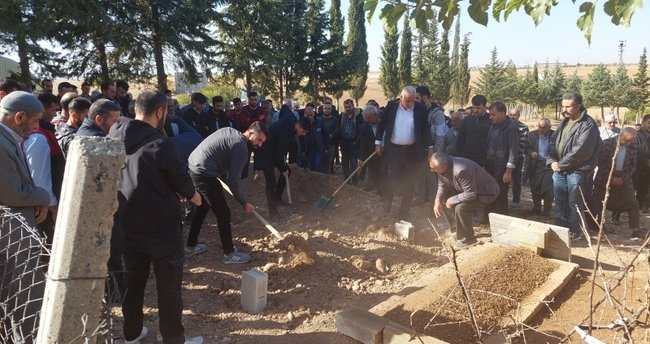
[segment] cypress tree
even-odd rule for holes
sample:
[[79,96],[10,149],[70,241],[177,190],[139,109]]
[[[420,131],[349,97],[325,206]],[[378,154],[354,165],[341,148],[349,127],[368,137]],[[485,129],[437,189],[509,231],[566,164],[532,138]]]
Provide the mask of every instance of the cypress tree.
[[459,99],[458,94],[461,93],[462,86],[459,82],[459,78],[460,48],[460,16],[456,20],[453,43],[452,48],[450,59],[450,94],[453,104],[454,105],[458,104]]
[[412,85],[412,60],[411,56],[412,50],[412,35],[410,27],[409,20],[408,16],[404,16],[404,28],[402,32],[401,37],[399,57],[399,73],[400,83],[401,87]]
[[604,119],[604,107],[611,104],[611,97],[612,79],[611,74],[604,64],[597,65],[588,76],[583,86],[583,95],[587,106],[597,106],[601,108],[601,119]]
[[436,55],[434,60],[433,71],[431,75],[430,84],[431,96],[433,101],[437,101],[446,104],[450,98],[451,74],[449,56],[449,32],[446,30],[442,33],[438,52]]
[[505,89],[503,82],[506,70],[502,61],[499,61],[496,46],[491,52],[491,57],[489,63],[485,67],[480,70],[479,76],[476,85],[476,93],[484,95],[487,99],[490,102],[503,99]]
[[419,29],[416,35],[417,39],[415,49],[415,53],[413,56],[413,69],[414,83],[417,85],[425,85],[426,83],[427,74],[425,73],[424,62],[424,53],[423,49],[424,41],[424,36]]
[[320,93],[324,86],[324,79],[328,77],[326,73],[326,68],[328,61],[327,51],[328,47],[328,40],[325,34],[329,22],[324,13],[324,0],[310,0],[307,12],[307,18],[311,18],[307,22],[308,43],[306,66],[307,83],[303,89],[306,94],[310,96],[310,100],[314,102],[318,101]]
[[384,42],[381,49],[382,54],[381,61],[381,72],[379,82],[382,87],[384,95],[389,99],[393,99],[397,97],[401,90],[399,83],[397,62],[398,54],[398,36],[397,29],[393,27],[384,26],[385,35]]
[[637,113],[637,124],[638,122],[638,115],[642,115],[645,110],[650,94],[648,88],[650,85],[650,79],[647,70],[647,50],[644,48],[642,55],[640,57],[638,65],[638,69],[631,83],[631,86],[629,100],[629,108]]
[[341,13],[340,6],[340,0],[332,0],[330,6],[329,12],[330,24],[328,47],[328,51],[327,72],[328,76],[325,81],[325,91],[338,100],[342,97],[343,92],[351,87],[348,78],[350,69],[349,62],[345,57],[345,46],[343,45],[344,27],[344,20]]
[[469,33],[464,36],[463,42],[461,46],[461,51],[459,60],[458,75],[458,84],[460,89],[458,95],[458,103],[465,106],[469,101],[469,97],[471,92],[470,81],[470,75],[469,64],[468,59],[470,42],[469,37]]
[[358,101],[365,93],[367,87],[366,83],[369,69],[368,60],[368,49],[366,39],[364,0],[351,0],[350,3],[348,18],[349,26],[349,33],[347,38],[346,49],[347,60],[352,63],[350,76],[351,84],[350,95],[358,105]]

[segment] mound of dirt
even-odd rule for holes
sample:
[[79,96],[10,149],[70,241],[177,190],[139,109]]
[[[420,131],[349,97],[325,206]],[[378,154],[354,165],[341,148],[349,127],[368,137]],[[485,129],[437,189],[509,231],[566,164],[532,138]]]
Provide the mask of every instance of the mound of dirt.
[[[520,248],[500,247],[476,257],[472,264],[461,266],[460,270],[478,325],[483,331],[490,332],[498,327],[502,318],[517,307],[518,303],[544,282],[553,271],[557,268],[557,264],[538,256],[529,250]],[[415,330],[451,343],[466,343],[472,341],[471,336],[474,332],[469,321],[468,310],[455,276],[446,275],[426,290],[410,295],[403,308],[389,312],[386,316],[404,325],[412,325]]]

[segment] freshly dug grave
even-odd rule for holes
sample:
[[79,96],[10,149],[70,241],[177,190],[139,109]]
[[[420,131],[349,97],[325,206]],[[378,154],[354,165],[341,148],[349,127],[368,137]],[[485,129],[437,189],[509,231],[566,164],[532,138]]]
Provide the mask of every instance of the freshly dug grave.
[[[478,324],[482,331],[490,333],[499,329],[501,319],[515,309],[520,301],[545,282],[548,277],[559,265],[538,256],[529,250],[520,248],[498,247],[475,257],[461,265],[459,269],[468,292],[470,301]],[[402,307],[394,309],[384,316],[403,325],[410,326],[418,332],[452,343],[466,343],[476,339],[468,315],[468,309],[454,275],[446,274],[427,287],[406,297]]]

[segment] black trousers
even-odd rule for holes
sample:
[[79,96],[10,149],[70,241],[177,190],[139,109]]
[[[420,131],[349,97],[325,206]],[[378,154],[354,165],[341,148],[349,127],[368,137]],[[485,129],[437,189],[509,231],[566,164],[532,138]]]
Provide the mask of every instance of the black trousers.
[[503,174],[497,174],[496,171],[495,160],[486,159],[485,164],[485,169],[488,173],[494,177],[500,189],[499,195],[497,197],[495,201],[485,208],[485,218],[488,218],[488,214],[492,212],[504,215],[508,215],[508,197],[509,183],[507,184],[503,182]]
[[266,187],[266,197],[270,215],[274,216],[278,214],[277,209],[278,204],[282,197],[283,192],[286,185],[286,181],[284,175],[280,174],[276,179],[275,171],[275,167],[271,162],[267,162],[262,165],[262,170],[264,174]]
[[217,220],[218,229],[224,254],[228,255],[234,251],[234,247],[232,238],[231,213],[226,201],[223,188],[217,178],[199,175],[190,171],[190,176],[196,189],[201,196],[202,202],[201,206],[197,207],[190,227],[190,231],[188,236],[187,245],[192,247],[197,245],[201,227],[208,212],[211,209]]
[[184,343],[184,328],[182,324],[182,304],[181,291],[184,255],[182,239],[182,229],[180,220],[176,223],[170,223],[167,228],[157,228],[158,232],[151,234],[143,234],[126,231],[124,241],[124,258],[127,271],[125,296],[122,306],[124,321],[123,329],[126,340],[132,340],[139,336],[143,325],[143,309],[144,294],[151,266],[153,264],[157,290],[159,314],[159,328],[165,344],[176,344]]
[[402,196],[402,200],[399,210],[399,214],[404,216],[408,215],[415,190],[415,183],[418,175],[421,175],[420,161],[418,159],[417,153],[415,145],[401,146],[391,144],[384,156],[387,169],[387,183],[384,195],[384,200],[387,205],[391,204],[393,196],[398,193]]
[[644,173],[639,173],[637,172],[635,176],[635,180],[636,198],[638,202],[638,207],[642,208],[647,205],[646,202],[647,195],[650,188],[650,174]]

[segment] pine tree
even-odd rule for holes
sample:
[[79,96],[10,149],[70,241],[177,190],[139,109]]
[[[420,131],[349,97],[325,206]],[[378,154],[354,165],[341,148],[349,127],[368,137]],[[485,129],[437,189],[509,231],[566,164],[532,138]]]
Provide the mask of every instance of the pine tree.
[[510,60],[505,68],[503,83],[504,88],[508,92],[504,92],[501,100],[507,104],[516,102],[519,97],[518,92],[518,77],[516,65]]
[[485,96],[489,102],[503,99],[507,91],[503,82],[506,70],[502,61],[499,61],[496,46],[491,53],[491,58],[488,64],[480,70],[479,76],[476,85],[476,92]]
[[384,42],[381,49],[382,54],[381,61],[381,72],[379,82],[382,87],[384,95],[389,99],[393,99],[397,97],[401,90],[399,83],[397,62],[398,54],[398,36],[397,29],[393,27],[384,26],[385,35]]
[[604,64],[599,64],[591,71],[583,85],[583,94],[585,102],[587,106],[599,106],[601,109],[601,119],[604,119],[604,107],[611,104],[612,77],[609,71]]
[[566,84],[563,91],[566,93],[567,92],[581,92],[582,85],[582,81],[580,77],[578,76],[577,71],[576,69],[573,74],[567,79]]
[[48,9],[37,0],[24,0],[22,1],[4,1],[0,7],[0,50],[0,54],[9,53],[17,53],[19,60],[20,72],[23,84],[30,89],[32,83],[31,66],[37,65],[51,75],[61,74],[58,67],[61,61],[54,52],[43,47],[42,41],[47,39],[53,35],[56,29],[56,22],[50,20],[51,16]]
[[415,53],[413,56],[413,66],[414,84],[419,85],[425,85],[426,83],[427,74],[425,73],[424,62],[425,57],[424,56],[423,46],[424,44],[424,36],[419,29],[416,35],[417,39],[415,49]]
[[440,43],[439,42],[439,34],[438,23],[435,14],[427,26],[423,29],[418,30],[420,35],[423,36],[422,54],[423,56],[423,68],[421,72],[424,76],[426,81],[422,84],[429,86],[434,86],[430,84],[434,78],[433,74],[436,73],[436,62],[438,57]]
[[546,68],[547,69],[546,76],[543,81],[544,87],[546,91],[547,101],[548,104],[552,104],[554,106],[556,115],[557,116],[560,110],[561,101],[564,91],[566,76],[562,70],[558,61],[557,60],[552,70],[548,70],[548,64]]
[[446,29],[442,34],[438,51],[434,60],[433,70],[430,81],[431,99],[446,105],[450,98],[451,74],[449,63],[449,43],[448,38],[449,34]]
[[518,100],[526,104],[535,104],[536,97],[539,91],[539,85],[537,73],[538,73],[537,65],[535,64],[532,70],[527,70],[524,76],[519,79],[519,89]]
[[330,28],[328,46],[328,55],[327,72],[328,76],[325,81],[325,91],[338,100],[342,97],[343,92],[351,87],[348,77],[349,71],[349,64],[345,56],[345,46],[343,45],[344,27],[344,21],[340,9],[340,0],[332,0],[329,12],[330,24]]
[[456,95],[457,97],[456,101],[463,106],[469,102],[469,97],[471,92],[469,63],[468,61],[470,41],[469,38],[469,34],[466,34],[464,38],[462,43],[457,75],[458,81],[459,93]]
[[350,3],[348,18],[349,24],[349,31],[346,44],[346,58],[354,65],[350,67],[353,72],[350,75],[351,84],[350,95],[358,105],[358,100],[363,97],[367,88],[366,83],[369,69],[368,60],[368,49],[366,39],[364,0],[351,0]]
[[637,124],[638,122],[638,115],[642,115],[645,110],[650,94],[648,88],[650,85],[650,80],[647,69],[647,50],[644,48],[642,55],[640,57],[638,65],[638,69],[631,83],[631,86],[629,100],[629,108],[637,113]]
[[619,111],[620,107],[627,107],[629,97],[628,93],[630,86],[630,79],[627,73],[627,69],[623,63],[619,63],[617,67],[616,73],[613,77],[613,82],[611,92],[610,92],[612,103],[610,104],[616,108],[616,116],[619,117]]
[[399,72],[400,84],[402,87],[412,85],[413,81],[412,74],[412,60],[411,56],[412,50],[412,35],[410,27],[409,20],[408,16],[404,16],[404,28],[401,35],[401,39],[399,57]]
[[307,18],[311,19],[307,21],[308,43],[306,66],[307,83],[303,90],[310,98],[311,102],[317,102],[320,94],[324,86],[324,79],[328,77],[325,72],[328,61],[327,51],[328,47],[328,40],[324,33],[329,27],[329,22],[324,13],[324,0],[310,0],[307,12]]
[[460,16],[456,20],[454,33],[454,37],[450,59],[450,94],[452,101],[453,105],[456,105],[459,99],[458,94],[461,93],[462,85],[459,84],[460,42]]

